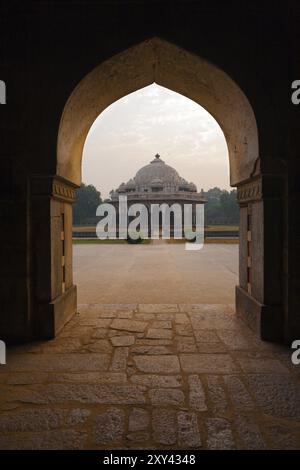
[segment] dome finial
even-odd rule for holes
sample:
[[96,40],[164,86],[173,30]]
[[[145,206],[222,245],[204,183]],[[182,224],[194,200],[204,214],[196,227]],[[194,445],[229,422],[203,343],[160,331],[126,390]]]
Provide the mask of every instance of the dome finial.
[[155,158],[158,159],[160,158],[160,154],[156,153]]

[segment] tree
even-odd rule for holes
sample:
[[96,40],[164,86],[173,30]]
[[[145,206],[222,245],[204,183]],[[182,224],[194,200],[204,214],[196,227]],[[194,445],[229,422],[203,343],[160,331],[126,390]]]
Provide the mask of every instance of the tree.
[[74,225],[84,225],[95,224],[97,221],[96,214],[96,210],[99,205],[102,202],[101,197],[101,193],[92,185],[86,185],[82,183],[80,188],[76,192],[76,198],[75,202],[73,206],[73,221]]
[[205,197],[207,201],[205,205],[205,224],[239,224],[239,209],[236,198],[236,190],[226,191],[228,190],[223,190],[217,187],[210,189],[204,193],[204,197]]

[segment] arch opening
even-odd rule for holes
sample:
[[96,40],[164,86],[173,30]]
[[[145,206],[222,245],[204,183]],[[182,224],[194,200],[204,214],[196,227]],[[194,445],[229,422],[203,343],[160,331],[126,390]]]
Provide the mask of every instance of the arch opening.
[[[228,206],[230,195],[223,190],[229,190],[229,162],[226,141],[220,126],[210,114],[195,102],[163,87],[154,84],[128,95],[109,106],[94,122],[86,139],[82,164],[84,185],[79,192],[81,196],[74,205],[73,232],[75,239],[73,248],[74,276],[78,294],[79,312],[83,304],[142,303],[156,303],[233,304],[238,272],[237,217],[230,221]],[[196,221],[195,205],[205,201],[205,246],[196,255],[185,250],[185,239],[152,241],[147,238],[146,245],[135,250],[124,246],[124,240],[113,240],[114,246],[110,248],[112,240],[96,241],[97,211],[96,190],[101,192],[101,200],[119,206],[117,202],[120,194],[127,197],[128,208],[139,202],[147,206],[147,229],[143,225],[142,233],[148,237],[153,223],[148,205],[159,204],[180,206],[181,215],[185,205],[193,204],[193,224],[195,229]],[[90,211],[78,212],[90,191],[94,191],[95,199]],[[170,238],[173,238],[175,221],[174,212],[170,211]],[[227,236],[227,247],[214,244],[215,238]],[[162,213],[159,213],[158,227],[162,227]],[[99,243],[93,249],[88,243]],[[222,202],[221,192],[226,199],[227,203]],[[225,225],[228,233],[220,232]],[[160,229],[160,239],[164,235]],[[181,279],[180,288],[177,279]]]

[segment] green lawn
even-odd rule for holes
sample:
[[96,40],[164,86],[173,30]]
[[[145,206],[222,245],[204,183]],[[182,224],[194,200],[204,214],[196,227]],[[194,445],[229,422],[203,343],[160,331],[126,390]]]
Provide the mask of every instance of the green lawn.
[[205,231],[209,232],[220,231],[239,231],[239,226],[237,225],[209,225],[205,226]]
[[[126,241],[128,240],[118,239],[113,239],[101,240],[97,238],[93,239],[87,238],[88,239],[82,238],[78,239],[73,239],[73,243],[74,245],[83,244],[107,244],[105,245],[112,244],[130,244]],[[144,239],[141,243],[138,244],[150,244],[152,240],[148,239]]]

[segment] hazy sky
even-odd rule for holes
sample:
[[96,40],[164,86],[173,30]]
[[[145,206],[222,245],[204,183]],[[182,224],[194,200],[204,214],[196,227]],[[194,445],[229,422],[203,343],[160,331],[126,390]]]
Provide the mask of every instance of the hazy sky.
[[181,95],[160,86],[153,84],[129,95],[119,100],[107,108],[96,120],[90,130],[85,144],[83,158],[83,182],[94,185],[101,192],[103,197],[107,197],[110,190],[114,189],[134,176],[139,169],[150,162],[156,153],[160,154],[162,159],[177,170],[181,176],[197,185],[198,191],[202,188],[206,190],[214,186],[229,189],[229,163],[226,142],[220,127],[211,115],[199,105]]

